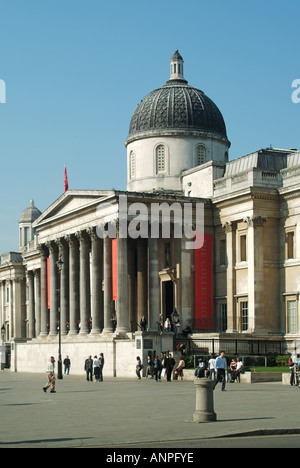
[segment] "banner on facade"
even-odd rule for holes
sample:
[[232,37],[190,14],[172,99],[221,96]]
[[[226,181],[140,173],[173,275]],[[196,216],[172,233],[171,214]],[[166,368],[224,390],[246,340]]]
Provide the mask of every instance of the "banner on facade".
[[117,239],[112,239],[112,292],[113,300],[116,301],[117,299]]
[[195,330],[213,330],[213,235],[209,234],[205,234],[203,248],[195,250]]

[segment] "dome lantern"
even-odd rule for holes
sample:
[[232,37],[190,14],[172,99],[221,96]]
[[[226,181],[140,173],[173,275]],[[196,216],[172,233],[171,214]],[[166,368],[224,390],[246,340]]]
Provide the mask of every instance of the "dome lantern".
[[170,68],[171,72],[170,79],[169,81],[178,80],[187,83],[184,77],[183,67],[184,61],[178,50],[176,50],[170,61]]

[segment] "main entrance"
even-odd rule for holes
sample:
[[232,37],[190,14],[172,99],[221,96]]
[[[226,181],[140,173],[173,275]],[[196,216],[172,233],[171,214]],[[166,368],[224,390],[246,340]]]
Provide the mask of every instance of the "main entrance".
[[175,304],[174,303],[174,284],[172,280],[168,281],[163,281],[162,284],[162,308],[163,318],[164,320],[169,317],[170,319],[173,313]]

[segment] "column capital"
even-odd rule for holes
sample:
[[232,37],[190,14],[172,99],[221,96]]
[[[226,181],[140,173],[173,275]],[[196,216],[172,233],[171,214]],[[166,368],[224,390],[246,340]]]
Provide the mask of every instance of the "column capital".
[[249,216],[245,218],[244,218],[243,222],[247,224],[248,227],[263,227],[264,223],[267,222],[267,217],[257,216]]
[[90,241],[90,237],[87,232],[88,231],[82,230],[84,231],[77,231],[75,234],[75,235],[78,240],[80,244],[81,245],[86,243]]
[[98,237],[96,230],[96,227],[89,227],[86,231],[86,233],[92,240],[99,239],[99,235]]
[[237,223],[234,221],[226,221],[226,222],[222,224],[222,226],[225,230],[226,233],[230,233],[236,231],[237,227]]
[[56,242],[58,241],[48,241],[47,243],[46,241],[46,246],[48,250],[50,253],[51,254],[57,251],[57,244]]
[[39,244],[37,247],[37,249],[40,253],[41,257],[47,257],[48,255],[48,250],[46,245],[44,244]]
[[64,237],[64,238],[67,243],[68,243],[69,247],[70,247],[78,245],[78,241],[75,235],[71,234],[69,234]]

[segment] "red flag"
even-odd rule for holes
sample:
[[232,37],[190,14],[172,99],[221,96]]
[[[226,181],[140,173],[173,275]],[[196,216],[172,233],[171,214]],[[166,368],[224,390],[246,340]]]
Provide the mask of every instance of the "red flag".
[[64,180],[64,186],[65,192],[67,192],[69,188],[68,180],[67,171],[66,165],[65,164]]

